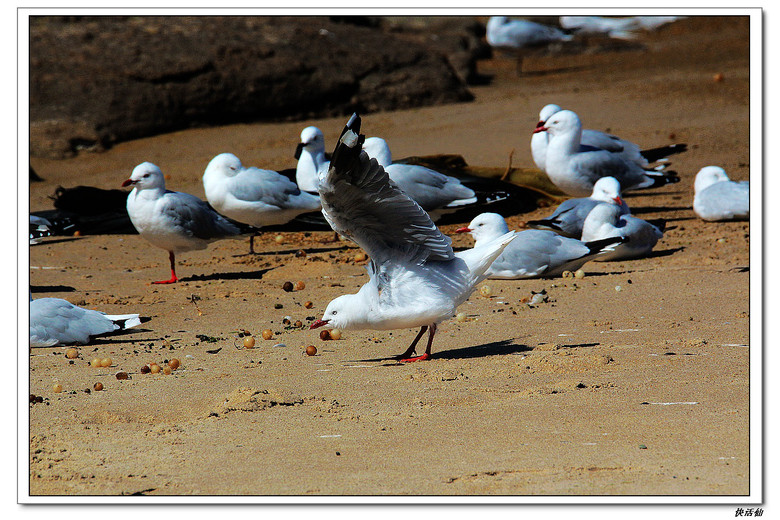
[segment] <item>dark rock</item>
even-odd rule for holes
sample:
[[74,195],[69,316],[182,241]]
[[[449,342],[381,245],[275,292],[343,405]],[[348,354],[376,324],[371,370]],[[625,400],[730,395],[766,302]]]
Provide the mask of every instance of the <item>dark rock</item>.
[[467,101],[473,99],[463,79],[470,76],[469,58],[478,48],[475,22],[444,20],[441,31],[405,29],[401,36],[372,17],[330,19],[326,17],[114,17],[44,17],[30,18],[30,155],[55,158],[67,157],[83,149],[99,151],[121,141],[197,126],[259,121],[291,120]]

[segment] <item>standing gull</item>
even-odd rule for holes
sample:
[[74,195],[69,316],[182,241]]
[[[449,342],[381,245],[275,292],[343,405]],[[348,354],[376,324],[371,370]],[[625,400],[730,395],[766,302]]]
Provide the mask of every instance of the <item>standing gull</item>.
[[731,181],[723,168],[716,166],[708,166],[701,169],[696,176],[694,185],[695,193],[693,204],[694,211],[701,219],[709,221],[744,220],[749,219],[749,181],[736,182]]
[[557,27],[549,26],[522,19],[510,19],[505,16],[491,16],[486,25],[486,41],[493,48],[514,52],[517,58],[517,74],[522,73],[522,62],[525,52],[532,48],[545,46],[550,43],[568,41],[574,38]]
[[[219,213],[233,220],[258,228],[275,225],[286,224],[300,214],[320,210],[321,206],[317,196],[301,191],[296,184],[283,175],[271,170],[265,170],[254,167],[244,167],[238,157],[230,153],[222,153],[213,158],[209,163],[203,176],[203,183],[207,200]],[[254,253],[253,234],[250,238],[250,254]]]
[[[618,155],[625,160],[632,162],[643,168],[649,168],[651,163],[667,161],[669,156],[687,151],[687,145],[683,143],[643,150],[637,144],[620,138],[614,135],[591,129],[582,129],[580,151],[586,151],[596,149],[601,149]],[[539,169],[546,173],[546,157],[549,134],[545,132],[534,132],[531,141],[532,158]],[[548,104],[541,109],[536,127],[541,128],[552,115],[559,112],[563,109],[555,104]],[[657,170],[663,169],[664,164],[655,168]]]
[[[329,303],[322,318],[312,323],[311,328],[326,326],[331,328],[388,330],[402,328],[421,327],[410,347],[398,358],[404,361],[430,360],[431,348],[438,323],[452,316],[459,305],[466,300],[480,281],[484,279],[488,268],[515,236],[512,231],[486,244],[454,254],[450,239],[439,231],[425,211],[392,183],[384,169],[360,148],[366,138],[360,133],[360,118],[355,114],[350,118],[335,148],[329,170],[321,176],[319,186],[324,215],[334,230],[360,245],[372,259],[368,267],[369,280],[357,293],[339,296]],[[429,335],[424,355],[411,357],[419,340],[427,330]]]
[[[622,237],[611,238],[585,243],[578,240],[561,236],[551,231],[532,229],[518,232],[515,238],[487,270],[488,278],[505,279],[545,278],[558,276],[565,271],[575,271],[591,260],[613,251],[613,248],[624,241]],[[494,213],[483,213],[471,221],[468,226],[457,229],[458,233],[470,233],[475,240],[475,247],[501,236],[509,231],[506,221],[501,215]]]
[[581,150],[582,125],[576,113],[568,110],[562,110],[549,118],[544,125],[536,128],[533,132],[548,132],[550,136],[545,162],[546,172],[551,181],[566,194],[583,197],[590,194],[596,181],[601,177],[610,176],[615,177],[620,183],[623,191],[656,187],[680,181],[675,172],[667,172],[661,173],[643,168],[612,153],[601,149]]
[[549,218],[538,220],[528,221],[526,226],[537,229],[548,229],[566,237],[580,239],[585,218],[596,205],[605,203],[610,204],[617,204],[622,209],[621,214],[630,214],[630,209],[620,196],[620,184],[614,177],[602,177],[594,185],[592,194],[588,197],[568,199],[559,205]]
[[30,347],[45,347],[78,343],[83,344],[88,344],[92,337],[111,333],[118,330],[133,327],[142,322],[138,314],[115,315],[108,315],[102,312],[78,307],[65,300],[57,298],[41,298],[30,301]]
[[631,215],[620,215],[620,206],[609,204],[600,204],[593,208],[584,222],[582,236],[582,241],[587,242],[616,237],[626,238],[625,242],[615,247],[613,252],[605,254],[593,260],[604,261],[637,258],[647,255],[663,236],[662,230],[648,222]]
[[159,167],[149,162],[145,162],[135,167],[130,177],[121,186],[134,186],[127,198],[127,211],[133,225],[141,236],[154,245],[168,251],[171,270],[171,280],[151,282],[157,284],[174,283],[178,281],[175,271],[175,253],[204,249],[213,241],[228,238],[240,238],[245,232],[212,209],[206,202],[190,194],[166,190],[164,177]]

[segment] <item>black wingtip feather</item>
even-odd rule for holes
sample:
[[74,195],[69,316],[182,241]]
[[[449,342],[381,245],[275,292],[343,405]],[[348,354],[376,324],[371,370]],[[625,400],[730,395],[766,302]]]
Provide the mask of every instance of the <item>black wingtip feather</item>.
[[681,143],[641,151],[640,154],[651,163],[659,161],[661,159],[667,158],[672,155],[682,153],[687,151],[687,144]]
[[595,254],[599,252],[605,248],[611,245],[616,245],[624,243],[628,241],[628,237],[613,237],[609,238],[601,239],[584,243],[590,250],[590,254]]

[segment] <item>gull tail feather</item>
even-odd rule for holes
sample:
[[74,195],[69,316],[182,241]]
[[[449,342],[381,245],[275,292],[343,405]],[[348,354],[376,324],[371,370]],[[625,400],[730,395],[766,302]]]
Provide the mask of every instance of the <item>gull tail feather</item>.
[[474,281],[475,285],[487,277],[486,272],[493,263],[501,254],[508,245],[517,235],[516,231],[511,231],[486,243],[470,249],[456,253],[457,256],[464,260]]

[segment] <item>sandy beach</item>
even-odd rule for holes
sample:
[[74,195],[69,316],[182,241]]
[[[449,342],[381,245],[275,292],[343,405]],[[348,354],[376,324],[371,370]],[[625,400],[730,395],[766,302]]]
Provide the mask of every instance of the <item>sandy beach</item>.
[[[629,261],[587,263],[583,279],[489,280],[490,298],[476,291],[460,309],[469,319],[441,324],[430,362],[399,364],[388,359],[406,349],[417,331],[345,331],[339,340],[321,341],[318,330],[294,326],[320,317],[330,299],[358,289],[368,278],[357,247],[332,240],[333,232],[267,233],[255,240],[256,255],[247,255],[248,240],[225,240],[179,257],[177,285],[149,285],[169,276],[167,253],[136,235],[56,237],[29,248],[32,297],[56,297],[113,314],[135,312],[152,319],[130,332],[78,347],[79,357],[68,361],[63,347],[30,349],[30,392],[44,399],[29,406],[31,496],[159,495],[350,496],[380,495],[599,496],[747,496],[750,492],[750,226],[748,222],[703,222],[692,211],[694,175],[705,165],[722,165],[733,181],[750,179],[749,19],[692,17],[643,35],[644,51],[529,57],[519,77],[512,59],[499,55],[480,63],[480,72],[493,77],[489,85],[473,86],[474,102],[363,115],[363,134],[384,136],[396,157],[459,153],[472,166],[505,168],[511,150],[515,167],[533,167],[529,145],[540,108],[551,101],[578,112],[586,127],[608,131],[648,148],[686,142],[689,151],[671,158],[680,183],[624,196],[636,217],[666,220],[666,232],[650,257]],[[30,159],[43,181],[30,185],[30,211],[49,209],[55,187],[83,185],[117,189],[137,164],[148,160],[163,168],[168,188],[204,197],[201,177],[210,158],[228,150],[250,165],[276,169],[295,167],[293,151],[304,126],[319,126],[331,150],[347,116],[276,124],[245,124],[189,130],[122,143],[103,153],[82,153],[68,160]],[[507,218],[512,230],[553,212],[547,207]],[[141,367],[153,361],[163,366],[175,357],[182,365],[171,374],[141,374]],[[473,240],[450,224],[441,227],[458,249],[472,246]],[[528,299],[544,289],[548,301],[530,307]],[[92,368],[91,359],[111,357],[110,368]],[[243,348],[243,330],[255,337],[254,349]],[[287,281],[305,286],[288,293],[281,288]],[[316,356],[304,354],[308,345],[316,346]]]

